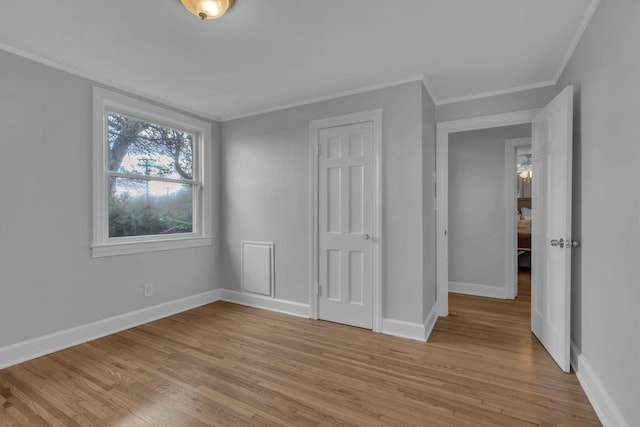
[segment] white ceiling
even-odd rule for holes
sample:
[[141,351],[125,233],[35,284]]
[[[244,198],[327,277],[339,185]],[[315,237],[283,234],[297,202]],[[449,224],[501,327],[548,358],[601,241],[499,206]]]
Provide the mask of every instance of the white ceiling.
[[235,6],[220,20],[202,21],[187,12],[177,0],[31,0],[4,2],[0,8],[0,48],[211,118],[224,120],[332,95],[422,78],[437,104],[498,93],[555,84],[599,0],[237,0]]

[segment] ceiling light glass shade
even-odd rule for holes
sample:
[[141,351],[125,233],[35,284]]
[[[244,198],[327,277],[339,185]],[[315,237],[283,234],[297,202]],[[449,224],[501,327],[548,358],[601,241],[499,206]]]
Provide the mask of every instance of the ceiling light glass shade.
[[228,9],[232,7],[235,1],[233,0],[180,0],[183,6],[191,13],[203,19],[217,19],[224,15]]
[[526,159],[526,160],[522,162],[518,162],[517,167],[517,174],[523,179],[529,179],[529,181],[532,177],[532,169],[531,154],[523,154]]

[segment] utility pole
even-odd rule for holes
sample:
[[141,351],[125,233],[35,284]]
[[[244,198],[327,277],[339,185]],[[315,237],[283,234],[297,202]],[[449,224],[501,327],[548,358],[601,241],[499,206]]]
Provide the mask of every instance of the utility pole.
[[[154,159],[150,158],[141,158],[143,159],[139,159],[139,164],[140,166],[144,166],[145,170],[145,176],[149,176],[150,174],[150,169],[151,167],[150,162],[154,162]],[[147,204],[149,201],[149,180],[145,180],[146,182],[146,196]]]

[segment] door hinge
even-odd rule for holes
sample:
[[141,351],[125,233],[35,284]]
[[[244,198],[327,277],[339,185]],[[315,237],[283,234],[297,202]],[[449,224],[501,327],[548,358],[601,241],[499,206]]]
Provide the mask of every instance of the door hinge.
[[320,157],[322,150],[322,144],[318,143],[316,146],[316,156]]
[[317,291],[317,296],[321,296],[322,294],[322,287],[319,285],[318,284]]
[[437,179],[437,172],[434,171],[434,197],[438,198],[437,197],[437,192],[438,188]]

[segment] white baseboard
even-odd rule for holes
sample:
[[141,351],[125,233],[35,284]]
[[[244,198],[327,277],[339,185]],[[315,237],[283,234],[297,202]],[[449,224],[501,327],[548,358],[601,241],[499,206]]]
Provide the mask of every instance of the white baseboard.
[[423,324],[409,322],[387,318],[382,319],[382,333],[385,334],[425,342],[425,325]]
[[584,391],[604,427],[629,427],[630,425],[626,420],[588,362],[575,343],[571,341],[571,365]]
[[246,293],[225,289],[221,289],[221,299],[225,301],[243,305],[256,308],[264,309],[272,311],[306,318],[310,318],[310,305],[299,303],[286,300],[276,299],[270,297],[244,292]]
[[[310,305],[225,289],[217,289],[192,296],[127,313],[43,336],[0,348],[0,369],[2,369],[42,356],[131,328],[220,300],[295,316],[310,318]],[[432,330],[437,319],[436,306],[434,306],[423,324],[415,323],[392,319],[383,319],[382,326],[382,333],[414,340],[425,342]]]
[[221,296],[221,290],[217,289],[195,295],[153,306],[72,328],[25,341],[0,348],[0,369],[2,369],[39,357],[118,332],[191,309],[217,301]]
[[438,305],[435,301],[429,313],[426,317],[424,325],[425,331],[425,341],[429,341],[428,340],[436,323],[438,316]]
[[457,282],[449,282],[449,291],[451,292],[470,295],[504,299],[508,299],[508,290],[503,286],[495,286],[480,284]]

